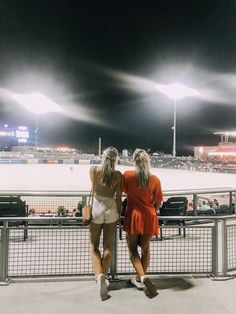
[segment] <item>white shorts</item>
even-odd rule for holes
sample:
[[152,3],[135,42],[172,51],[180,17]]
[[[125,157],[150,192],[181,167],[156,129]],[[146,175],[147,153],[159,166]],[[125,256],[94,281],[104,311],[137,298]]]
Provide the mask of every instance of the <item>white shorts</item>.
[[93,200],[92,213],[92,222],[96,224],[112,223],[116,222],[119,218],[116,202],[114,198],[103,197],[95,195]]

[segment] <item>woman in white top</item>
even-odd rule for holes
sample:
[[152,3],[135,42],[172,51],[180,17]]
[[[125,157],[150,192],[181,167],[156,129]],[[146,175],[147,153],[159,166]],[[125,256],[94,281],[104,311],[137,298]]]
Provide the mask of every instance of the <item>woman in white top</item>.
[[[103,153],[101,166],[91,166],[90,171],[90,178],[93,185],[94,193],[92,212],[92,220],[90,226],[91,254],[94,271],[101,299],[105,300],[109,298],[105,279],[110,267],[112,256],[112,245],[121,206],[121,187],[122,175],[120,171],[114,170],[118,160],[118,152],[116,148],[112,147],[108,147]],[[99,247],[100,237],[103,230],[103,253],[102,256]]]

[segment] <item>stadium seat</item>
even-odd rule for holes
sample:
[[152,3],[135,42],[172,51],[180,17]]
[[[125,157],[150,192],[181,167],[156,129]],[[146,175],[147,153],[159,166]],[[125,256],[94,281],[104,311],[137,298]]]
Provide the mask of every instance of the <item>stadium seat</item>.
[[[163,216],[185,216],[187,207],[188,201],[186,197],[171,197],[166,201],[165,201],[160,209],[160,212],[159,217]],[[183,234],[184,238],[186,236],[185,227],[185,220],[167,220],[169,219],[164,220],[160,218],[159,218],[159,222],[160,226],[165,225],[178,225],[179,227],[179,235],[181,235],[181,225],[183,228]],[[161,227],[160,229],[160,235],[161,241],[163,238],[163,231]]]
[[[0,196],[0,217],[27,217],[28,215],[28,207],[25,202],[20,199],[20,197],[16,196]],[[11,221],[10,223],[9,221],[9,226],[17,226],[21,225],[24,226],[24,242],[27,238],[28,231],[27,233],[27,231],[28,221]],[[0,224],[3,225],[3,223]]]

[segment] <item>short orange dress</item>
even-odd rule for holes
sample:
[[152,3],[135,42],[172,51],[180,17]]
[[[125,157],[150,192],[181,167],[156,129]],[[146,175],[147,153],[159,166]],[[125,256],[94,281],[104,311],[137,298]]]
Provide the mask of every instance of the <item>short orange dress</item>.
[[136,175],[135,171],[126,171],[123,176],[122,191],[127,194],[127,208],[125,212],[124,223],[123,227],[126,232],[131,234],[144,235],[150,236],[159,234],[159,227],[158,220],[155,207],[152,205],[157,202],[161,202],[163,199],[163,194],[160,181],[155,175],[151,175],[150,180],[149,187],[141,188],[136,186]]

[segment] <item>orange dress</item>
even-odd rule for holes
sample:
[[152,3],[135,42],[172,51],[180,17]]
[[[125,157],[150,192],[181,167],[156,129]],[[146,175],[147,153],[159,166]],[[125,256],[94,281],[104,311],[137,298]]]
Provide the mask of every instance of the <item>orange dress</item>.
[[126,232],[132,234],[145,235],[150,236],[159,234],[159,227],[158,220],[155,207],[152,205],[157,202],[161,202],[163,199],[163,194],[160,181],[155,175],[151,175],[149,187],[144,188],[140,188],[136,186],[136,175],[135,171],[126,171],[123,176],[122,191],[127,194],[127,208],[125,214],[123,227]]

